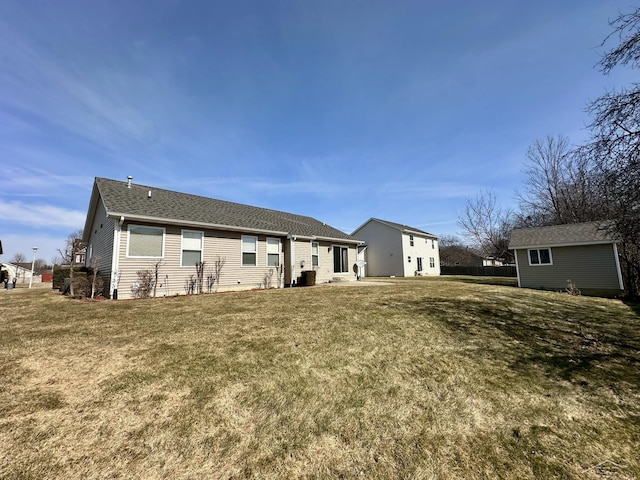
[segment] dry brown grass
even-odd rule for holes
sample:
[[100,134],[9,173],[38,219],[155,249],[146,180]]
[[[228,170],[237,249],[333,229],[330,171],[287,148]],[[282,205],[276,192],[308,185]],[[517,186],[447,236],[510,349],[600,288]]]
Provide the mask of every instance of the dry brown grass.
[[640,478],[640,461],[636,450],[640,440],[640,307],[615,301],[523,290],[509,287],[420,279],[373,287],[325,287],[234,293],[121,302],[79,302],[45,291],[3,293],[0,302],[0,478],[534,478]]

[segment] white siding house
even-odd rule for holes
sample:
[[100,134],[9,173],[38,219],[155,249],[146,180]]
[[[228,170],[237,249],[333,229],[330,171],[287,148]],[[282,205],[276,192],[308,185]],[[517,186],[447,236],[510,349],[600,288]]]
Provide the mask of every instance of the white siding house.
[[365,254],[366,276],[393,276],[406,277],[420,275],[440,275],[440,263],[438,241],[437,236],[413,227],[375,218],[371,218],[351,234],[364,241],[366,246]]

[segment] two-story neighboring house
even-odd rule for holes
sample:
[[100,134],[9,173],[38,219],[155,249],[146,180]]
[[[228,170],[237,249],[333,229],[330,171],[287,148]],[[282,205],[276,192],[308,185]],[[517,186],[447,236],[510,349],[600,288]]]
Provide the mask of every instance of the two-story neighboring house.
[[367,276],[393,276],[440,275],[440,263],[438,241],[437,236],[414,227],[375,218],[371,218],[352,233],[353,236],[365,242],[366,246],[365,256]]

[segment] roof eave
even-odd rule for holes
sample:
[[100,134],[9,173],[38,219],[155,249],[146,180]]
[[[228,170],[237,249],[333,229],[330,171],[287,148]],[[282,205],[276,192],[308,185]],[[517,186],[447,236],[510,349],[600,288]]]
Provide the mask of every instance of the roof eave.
[[251,233],[259,233],[277,236],[287,236],[289,232],[252,228],[237,226],[200,222],[189,221],[177,219],[171,219],[140,215],[133,215],[125,213],[115,212],[108,212],[107,216],[118,219],[123,217],[127,220],[142,221],[150,223],[162,224],[180,226],[198,227],[203,228]]
[[564,247],[580,246],[593,245],[598,245],[618,243],[618,240],[600,240],[598,241],[586,241],[580,242],[558,243],[529,244],[519,245],[509,245],[508,250],[525,249],[541,248]]

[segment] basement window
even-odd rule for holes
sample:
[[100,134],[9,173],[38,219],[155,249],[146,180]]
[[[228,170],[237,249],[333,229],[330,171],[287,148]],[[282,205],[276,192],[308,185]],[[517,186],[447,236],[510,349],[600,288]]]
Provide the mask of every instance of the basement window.
[[529,265],[552,265],[552,259],[551,252],[549,248],[542,249],[528,249],[529,261]]

